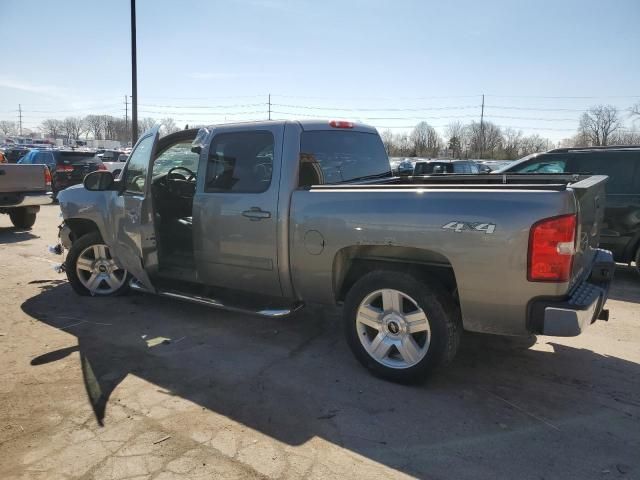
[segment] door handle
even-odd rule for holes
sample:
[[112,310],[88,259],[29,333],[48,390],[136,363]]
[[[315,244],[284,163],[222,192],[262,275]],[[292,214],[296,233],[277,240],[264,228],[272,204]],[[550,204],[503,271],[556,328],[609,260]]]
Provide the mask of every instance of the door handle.
[[263,219],[271,218],[271,212],[261,210],[259,207],[251,207],[250,209],[242,212],[242,215],[248,218],[253,221],[257,221]]

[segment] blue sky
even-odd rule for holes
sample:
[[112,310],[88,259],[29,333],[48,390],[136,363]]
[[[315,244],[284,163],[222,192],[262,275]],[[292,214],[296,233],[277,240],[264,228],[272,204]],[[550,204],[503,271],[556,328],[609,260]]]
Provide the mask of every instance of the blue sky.
[[[453,120],[467,121],[480,118],[480,94],[486,93],[486,117],[500,125],[521,127],[525,131],[556,139],[571,135],[581,110],[598,103],[610,103],[625,108],[640,100],[640,2],[636,0],[598,1],[424,1],[402,0],[300,1],[262,0],[192,1],[138,0],[138,63],[140,116],[173,117],[180,123],[206,123],[267,117],[267,94],[272,93],[274,118],[314,116],[362,119],[379,127],[393,127],[397,132],[424,119],[439,128]],[[45,118],[98,113],[124,115],[124,94],[130,94],[129,0],[89,1],[1,0],[3,67],[0,71],[0,119],[15,119],[18,102],[23,105],[25,127],[34,128]]]

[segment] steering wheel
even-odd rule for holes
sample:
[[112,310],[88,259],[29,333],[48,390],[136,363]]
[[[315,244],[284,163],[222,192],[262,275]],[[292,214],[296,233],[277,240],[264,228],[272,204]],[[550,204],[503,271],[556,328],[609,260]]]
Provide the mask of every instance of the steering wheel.
[[181,180],[185,180],[190,182],[194,180],[196,178],[196,174],[192,171],[186,167],[181,166],[177,166],[170,169],[167,173],[167,177],[170,179],[171,175],[177,170],[182,170],[188,172],[189,176],[187,177],[182,176],[184,175],[178,174],[178,175],[183,178],[178,178]]
[[[178,166],[170,169],[167,173],[167,180],[166,184],[167,188],[171,194],[181,198],[186,198],[188,199],[193,198],[195,191],[195,185],[194,181],[196,177],[195,173],[186,167]],[[188,172],[188,178],[179,173],[173,173],[177,170],[182,170]]]

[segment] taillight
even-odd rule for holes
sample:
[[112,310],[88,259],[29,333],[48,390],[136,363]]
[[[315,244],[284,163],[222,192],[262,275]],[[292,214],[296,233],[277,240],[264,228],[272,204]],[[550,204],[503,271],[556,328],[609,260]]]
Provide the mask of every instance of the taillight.
[[329,122],[329,125],[333,128],[337,128],[350,129],[354,127],[354,126],[353,122],[347,121],[333,120]]
[[108,169],[102,162],[100,165],[99,163],[97,170],[108,170]]
[[45,166],[44,169],[44,174],[45,184],[47,188],[50,188],[52,183],[52,178],[51,173],[48,167]]
[[545,219],[536,223],[531,228],[529,240],[528,265],[528,280],[542,282],[565,282],[570,279],[573,257],[575,253],[576,223],[576,214],[571,214]]
[[74,171],[74,167],[71,165],[59,165],[57,166],[56,167],[56,172],[69,173]]

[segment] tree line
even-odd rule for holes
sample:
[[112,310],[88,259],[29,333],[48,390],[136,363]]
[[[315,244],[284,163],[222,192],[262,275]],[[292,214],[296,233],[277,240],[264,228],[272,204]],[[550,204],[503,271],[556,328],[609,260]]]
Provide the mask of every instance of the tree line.
[[[522,130],[509,127],[503,128],[489,121],[464,123],[458,121],[449,123],[441,136],[434,127],[425,122],[418,123],[411,132],[394,134],[391,130],[382,131],[381,137],[389,156],[408,157],[441,157],[510,160],[520,158],[529,154],[544,151],[556,147],[579,147],[617,145],[640,145],[640,131],[632,129],[625,128],[623,112],[611,105],[597,105],[590,108],[581,115],[576,135],[556,143],[537,134],[525,135]],[[640,119],[640,103],[629,109],[627,117],[633,119]]]
[[[125,144],[131,140],[131,121],[122,118],[109,115],[88,115],[84,117],[72,116],[61,119],[45,119],[38,128],[45,138],[58,139],[69,141],[93,138],[97,140],[115,140]],[[172,118],[164,118],[160,120],[149,117],[138,120],[138,131],[143,132],[151,128],[158,123],[162,123],[166,129],[166,133],[172,133],[180,129]],[[0,125],[0,133],[6,136],[18,135],[19,131],[16,122],[1,120]],[[33,134],[29,129],[23,129],[23,135]]]
[[[503,128],[489,121],[464,123],[456,121],[447,125],[442,136],[434,127],[423,121],[419,123],[408,133],[394,133],[389,130],[383,131],[381,135],[389,156],[412,157],[437,157],[501,159],[508,160],[520,158],[528,154],[547,150],[556,147],[577,147],[640,144],[640,130],[625,128],[625,119],[640,120],[640,102],[625,112],[611,105],[594,105],[580,116],[577,130],[575,135],[555,143],[536,134],[527,135],[521,130],[509,127]],[[45,119],[37,129],[47,138],[73,140],[93,138],[99,140],[115,140],[125,144],[131,140],[131,121],[109,115],[88,115],[84,117],[68,117],[64,119]],[[160,121],[165,127],[168,134],[180,129],[172,118],[155,119],[148,117],[138,121],[138,132],[144,132]],[[9,136],[18,134],[16,122],[1,120],[0,133]],[[28,135],[29,131],[23,128],[23,134]]]

